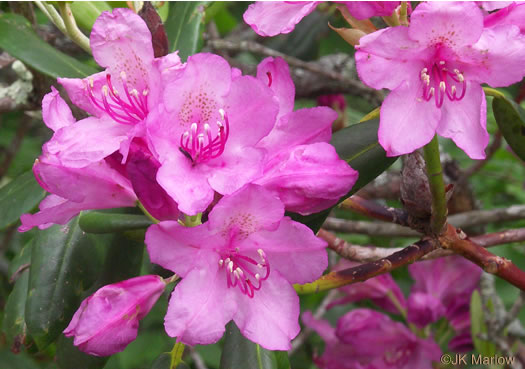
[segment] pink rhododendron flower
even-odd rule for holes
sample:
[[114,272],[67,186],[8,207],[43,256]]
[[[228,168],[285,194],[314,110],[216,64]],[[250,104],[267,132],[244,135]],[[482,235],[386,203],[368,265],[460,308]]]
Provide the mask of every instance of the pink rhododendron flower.
[[151,309],[164,290],[166,284],[161,277],[154,275],[145,275],[102,287],[89,297],[84,300],[74,315],[70,323],[63,333],[68,337],[74,337],[73,343],[82,351],[94,356],[108,356],[121,351],[136,338],[140,319],[144,318]]
[[[82,79],[59,78],[58,81],[63,85],[74,104],[98,119],[90,118],[99,122],[87,128],[85,123],[72,126],[68,129],[67,136],[68,150],[62,150],[64,154],[59,154],[61,161],[67,166],[83,166],[102,159],[120,148],[125,160],[133,137],[144,135],[144,121],[150,110],[160,102],[162,89],[161,78],[183,67],[176,53],[155,59],[150,32],[142,18],[129,9],[114,9],[112,13],[104,12],[96,19],[90,38],[90,43],[95,61],[107,70]],[[70,156],[78,152],[91,152],[95,146],[98,155],[82,158],[83,160],[71,160]],[[56,136],[57,145],[64,146],[64,138]],[[81,134],[88,131],[90,135]],[[72,145],[76,145],[73,152]]]
[[[103,161],[94,162],[82,168],[63,166],[59,156],[60,150],[55,151],[52,141],[44,145],[43,154],[35,163],[33,169],[36,179],[42,187],[51,194],[41,202],[39,212],[33,215],[25,214],[21,216],[22,225],[19,227],[19,231],[26,231],[36,226],[42,229],[55,224],[64,224],[83,210],[135,206],[137,198],[133,192],[131,184],[128,179]],[[46,95],[43,101],[43,118],[46,125],[55,131],[55,136],[60,134],[73,125],[81,125],[89,121],[84,127],[100,123],[94,118],[88,118],[82,121],[76,122],[68,106],[53,87],[53,92]],[[71,157],[71,160],[97,154],[97,147],[92,147],[90,152],[79,151],[76,157]],[[104,146],[104,138],[101,138],[101,145]],[[85,134],[90,134],[88,129]]]
[[290,340],[298,334],[299,299],[291,284],[311,282],[321,275],[327,264],[326,243],[314,236],[309,228],[284,216],[284,206],[276,197],[262,187],[250,184],[231,195],[225,196],[213,207],[206,223],[192,228],[186,228],[173,221],[162,222],[149,228],[146,234],[146,243],[151,260],[184,278],[177,286],[171,297],[165,321],[166,332],[186,344],[210,344],[219,340],[225,331],[225,325],[232,319],[245,337],[270,350],[289,350]]
[[310,312],[303,313],[302,319],[305,325],[315,330],[327,342],[324,354],[316,359],[316,364],[323,369],[415,369],[433,369],[432,362],[439,361],[441,351],[439,347],[431,338],[427,339],[418,338],[405,326],[401,323],[392,321],[387,315],[368,309],[355,309],[342,316],[337,323],[337,328],[332,328],[328,322],[314,319]]
[[339,199],[349,191],[359,176],[348,164],[339,158],[334,147],[329,144],[332,124],[337,117],[337,112],[324,106],[293,111],[295,94],[295,88],[286,62],[280,58],[267,58],[258,65],[257,78],[269,86],[280,105],[276,123],[271,132],[256,145],[267,152],[263,167],[262,176],[254,181],[275,193],[285,205],[287,211],[291,211],[306,215],[320,211],[336,204]]
[[[415,281],[408,302],[408,320],[421,327],[425,326],[438,320],[444,316],[448,319],[458,335],[470,331],[470,316],[469,309],[472,292],[478,285],[481,274],[481,270],[478,266],[459,256],[452,256],[445,258],[419,262],[409,266],[409,272]],[[465,346],[464,339],[462,345]]]
[[[337,305],[353,303],[361,300],[368,299],[378,306],[387,311],[396,314],[400,314],[402,310],[406,310],[406,300],[401,290],[390,274],[382,274],[362,282],[356,283],[341,287],[338,289],[343,295],[343,297],[332,302],[329,306],[329,308]],[[338,271],[356,266],[358,263],[353,262],[343,259],[335,266],[333,270]]]
[[197,54],[189,57],[184,70],[173,80],[167,79],[163,105],[151,113],[148,119],[147,128],[151,145],[161,165],[157,175],[158,182],[175,201],[184,213],[191,215],[204,211],[213,200],[215,192],[223,195],[230,194],[258,177],[262,170],[262,161],[266,152],[254,146],[273,129],[278,108],[271,91],[265,84],[250,76],[239,76],[233,80],[231,68],[223,58],[212,54]]
[[394,156],[409,153],[427,144],[435,134],[450,138],[473,159],[481,159],[485,157],[484,151],[489,139],[486,129],[486,103],[481,84],[485,83],[496,87],[509,85],[522,79],[525,73],[525,40],[516,26],[506,25],[490,28],[483,28],[483,13],[473,2],[457,3],[430,2],[419,4],[412,14],[409,28],[402,26],[384,29],[362,37],[355,56],[358,74],[363,82],[371,87],[379,89],[386,88],[392,90],[381,106],[379,141],[389,156]]
[[[320,1],[258,1],[249,6],[243,16],[245,22],[250,25],[255,32],[261,36],[274,36],[291,32],[302,19],[313,11]],[[388,1],[346,2],[340,1],[336,3],[341,3],[346,5],[351,15],[357,19],[365,19],[374,16],[390,16],[399,4],[399,1]]]

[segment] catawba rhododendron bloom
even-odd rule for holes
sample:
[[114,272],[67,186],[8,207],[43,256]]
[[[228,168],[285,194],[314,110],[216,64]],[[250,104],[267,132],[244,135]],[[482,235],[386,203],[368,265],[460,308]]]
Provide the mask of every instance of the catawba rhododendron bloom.
[[387,315],[368,309],[355,309],[343,315],[338,321],[335,329],[327,321],[315,319],[310,312],[305,312],[302,316],[303,323],[318,333],[327,342],[324,354],[314,360],[321,369],[413,369],[433,369],[432,362],[439,361],[441,351],[438,345],[430,338],[425,339],[419,338],[401,323],[391,320]]
[[[258,1],[253,4],[251,4],[243,16],[245,22],[250,25],[255,32],[261,36],[275,36],[279,34],[283,34],[290,33],[301,20],[315,9],[318,4],[323,3],[319,1]],[[345,4],[353,17],[359,20],[369,18],[373,16],[390,16],[399,4],[399,1],[385,1],[349,2],[338,1],[337,3]]]
[[266,58],[257,67],[257,78],[269,86],[280,106],[275,125],[268,135],[259,142],[256,147],[265,150],[267,154],[263,163],[262,175],[254,181],[275,193],[285,205],[286,210],[306,215],[320,211],[336,204],[339,199],[349,191],[357,179],[358,173],[338,157],[334,147],[329,144],[332,132],[332,125],[337,117],[336,111],[326,107],[303,108],[293,112],[295,93],[295,87],[291,78],[288,66],[282,58]]
[[357,69],[360,78],[368,86],[379,89],[385,88],[391,90],[381,107],[379,141],[390,157],[412,152],[428,143],[436,133],[451,139],[472,159],[481,159],[485,157],[484,151],[489,139],[486,129],[486,103],[481,84],[486,83],[495,87],[506,86],[521,80],[525,73],[525,38],[520,34],[517,26],[505,25],[489,28],[483,28],[483,12],[472,2],[430,2],[419,4],[412,14],[409,27],[400,26],[381,30],[362,37],[355,56]]
[[145,275],[102,287],[82,302],[64,333],[68,337],[74,337],[73,343],[82,351],[94,356],[108,356],[121,351],[136,338],[139,325],[139,320],[145,317],[151,309],[164,290],[166,284],[161,277],[154,275]]
[[245,337],[270,350],[289,350],[290,340],[298,334],[299,299],[291,284],[311,282],[320,276],[327,265],[326,243],[315,236],[309,228],[284,216],[284,205],[272,193],[257,185],[249,184],[233,194],[224,197],[212,208],[207,223],[191,228],[184,227],[173,221],[161,222],[150,227],[146,234],[146,243],[151,260],[183,278],[173,291],[165,319],[165,332],[186,344],[212,344],[221,338],[229,321],[233,320]]
[[[160,102],[162,86],[161,78],[183,67],[176,53],[158,58],[154,57],[151,34],[146,24],[139,16],[129,9],[114,9],[112,13],[104,12],[97,18],[90,36],[90,43],[95,61],[107,70],[82,79],[68,78],[58,78],[59,82],[66,90],[73,103],[93,116],[89,128],[83,121],[71,127],[59,137],[55,138],[59,157],[64,164],[70,166],[83,166],[91,162],[100,160],[120,149],[125,161],[132,138],[144,136],[144,122],[150,110]],[[78,157],[76,153],[91,153],[91,156]],[[81,134],[88,130],[90,135]],[[77,150],[72,149],[73,144]]]
[[[42,229],[55,224],[64,224],[84,210],[135,206],[137,200],[129,180],[103,160],[91,163],[81,168],[64,166],[61,161],[58,152],[54,150],[54,141],[49,141],[43,148],[43,154],[34,164],[33,171],[38,182],[50,195],[43,200],[40,205],[40,211],[33,215],[25,214],[21,216],[22,225],[18,227],[20,231],[26,231],[36,226]],[[55,89],[45,96],[42,105],[42,110],[44,123],[55,132],[55,136],[59,136],[72,126],[86,123],[86,127],[92,123],[96,122],[95,118],[87,118],[83,121],[76,122],[68,106]],[[91,154],[79,152],[81,158]],[[84,132],[89,136],[89,128]]]

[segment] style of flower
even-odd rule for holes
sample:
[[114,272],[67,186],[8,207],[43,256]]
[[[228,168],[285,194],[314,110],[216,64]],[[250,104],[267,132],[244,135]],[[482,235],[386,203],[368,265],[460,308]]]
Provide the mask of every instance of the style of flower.
[[453,3],[428,2],[419,4],[412,14],[409,28],[402,26],[384,29],[362,37],[355,56],[358,75],[363,82],[372,88],[392,90],[381,106],[379,141],[390,157],[409,153],[427,144],[436,133],[451,139],[472,159],[484,159],[484,151],[489,139],[486,129],[486,103],[481,84],[486,83],[495,87],[506,86],[522,79],[525,74],[525,37],[519,34],[518,26],[504,25],[492,28],[483,28],[483,12],[473,2]]
[[[419,262],[409,266],[409,272],[415,281],[408,302],[408,320],[420,327],[424,327],[428,324],[435,322],[443,317],[447,318],[456,332],[456,337],[462,337],[461,340],[457,339],[452,341],[451,347],[458,351],[461,345],[461,349],[468,352],[468,347],[472,348],[472,341],[470,337],[470,300],[472,293],[478,286],[481,274],[481,269],[469,261],[457,255],[445,258]],[[455,347],[454,342],[458,343]]]
[[295,94],[295,88],[286,62],[281,58],[265,58],[258,66],[257,78],[269,86],[280,105],[275,127],[255,146],[267,152],[264,162],[262,175],[252,182],[261,185],[278,196],[285,205],[286,210],[306,215],[320,211],[332,206],[351,189],[359,174],[338,156],[333,146],[328,143],[331,137],[332,124],[337,117],[337,113],[332,109],[325,107],[306,108],[293,111]]
[[[52,142],[48,142],[43,148],[43,154],[34,164],[33,171],[38,182],[50,194],[40,203],[40,211],[35,214],[22,214],[21,219],[22,224],[18,231],[24,232],[36,226],[43,229],[55,224],[65,224],[82,210],[114,208],[119,207],[134,207],[137,200],[129,180],[103,160],[91,163],[81,168],[64,166],[59,157]],[[94,118],[88,118],[82,121],[76,122],[68,106],[53,87],[53,91],[44,97],[42,110],[44,123],[55,132],[55,136],[59,136],[67,129],[74,125],[81,125],[85,127],[100,123]],[[91,152],[78,151],[81,158],[89,158],[92,154],[97,155],[95,147]],[[88,128],[85,137],[91,133]],[[102,150],[105,144],[101,143]]]
[[166,333],[186,344],[210,344],[220,340],[225,330],[225,325],[232,319],[245,337],[270,350],[289,350],[290,340],[298,334],[299,299],[291,283],[304,283],[312,281],[321,275],[327,264],[326,243],[315,237],[309,228],[284,216],[284,206],[273,194],[259,186],[249,184],[233,194],[223,197],[210,212],[207,223],[191,228],[185,227],[173,221],[161,222],[150,227],[146,234],[146,244],[151,260],[183,277],[172,294],[165,320]]
[[137,337],[139,321],[147,315],[164,290],[165,282],[161,277],[154,275],[145,275],[102,287],[89,297],[84,300],[74,315],[70,323],[63,333],[68,337],[74,337],[73,343],[82,351],[94,356],[108,356],[121,351]]
[[303,323],[318,333],[326,341],[326,347],[323,355],[315,359],[316,364],[322,369],[411,369],[415,368],[422,369],[431,369],[433,361],[439,361],[441,351],[439,347],[431,338],[425,339],[419,338],[401,323],[392,321],[387,315],[368,309],[355,309],[343,315],[338,321],[335,329],[327,321],[315,319],[310,312],[305,312],[302,316]]
[[[290,33],[300,21],[314,10],[321,1],[300,1],[296,2],[288,1],[258,1],[249,6],[243,17],[245,22],[252,27],[255,32],[261,36],[275,36],[279,34],[283,34]],[[346,5],[351,15],[359,20],[369,18],[373,16],[390,16],[399,4],[399,1],[385,1],[349,2],[338,1],[338,3]]]

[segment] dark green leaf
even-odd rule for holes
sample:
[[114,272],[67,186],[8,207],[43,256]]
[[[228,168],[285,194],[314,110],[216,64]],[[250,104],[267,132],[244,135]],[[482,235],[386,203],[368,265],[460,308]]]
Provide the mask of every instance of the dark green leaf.
[[[355,193],[382,173],[396,161],[398,157],[387,157],[385,152],[378,142],[377,134],[379,125],[379,119],[373,119],[361,123],[355,124],[337,132],[332,137],[331,144],[335,147],[338,154],[344,160],[354,169],[359,172],[359,178],[348,194],[341,198],[340,202]],[[307,225],[315,232],[317,232],[328,215],[331,209],[328,209],[318,213],[306,216],[301,216],[296,213],[291,215],[293,219]]]
[[504,96],[497,97],[494,97],[492,106],[495,118],[499,128],[502,134],[511,148],[521,159],[525,161],[525,110],[517,104]]
[[99,233],[97,234],[119,232],[128,230],[145,229],[153,223],[148,218],[142,215],[128,214],[100,213],[102,212],[86,212],[81,215],[80,218],[79,224],[83,231],[90,233]]
[[82,28],[90,32],[97,18],[104,11],[111,11],[110,5],[105,1],[72,1],[70,5],[71,10],[73,14],[78,25]]
[[12,262],[10,266],[10,277],[16,276],[16,282],[13,289],[9,295],[5,306],[4,317],[2,324],[2,330],[6,335],[7,342],[13,352],[18,352],[25,341],[27,329],[25,318],[25,306],[27,298],[29,278],[29,269],[25,269],[30,262],[32,243],[31,240],[21,251],[19,255]]
[[0,351],[0,361],[2,369],[39,369],[39,365],[38,365],[25,355],[19,354],[15,354],[11,352],[7,351]]
[[24,17],[14,14],[8,13],[4,13],[0,15],[0,47],[14,57],[18,59],[42,73],[54,78],[61,77],[81,78],[98,72],[97,70],[57,50],[45,42],[36,35],[29,23]]
[[83,292],[91,286],[96,278],[100,261],[93,240],[81,230],[78,224],[78,217],[76,217],[65,226],[56,225],[38,233],[34,241],[31,257],[31,261],[28,296],[25,316],[29,334],[32,336],[40,349],[44,348],[58,337],[68,324],[72,316],[80,304]]
[[42,189],[34,177],[32,171],[28,171],[15,179],[0,189],[0,229],[3,229],[17,222],[20,216],[21,215],[30,211],[44,198],[46,191]]
[[[169,353],[163,353],[154,361],[151,367],[151,369],[171,369],[170,367],[171,361],[171,357]],[[176,369],[189,369],[189,366],[183,362],[177,365]]]
[[493,357],[496,353],[496,349],[494,344],[488,341],[480,339],[480,334],[487,334],[487,327],[485,321],[482,304],[481,298],[479,293],[476,289],[471,296],[470,310],[471,330],[471,334],[475,348],[482,356],[487,357]]
[[[225,340],[220,365],[220,369],[235,369],[239,368],[260,369],[282,369],[289,368],[289,364],[287,361],[287,355],[285,351],[284,354],[267,350],[249,340],[243,336],[233,321],[226,326]],[[286,362],[284,356],[286,354]]]
[[171,51],[179,50],[179,55],[183,61],[186,61],[187,57],[197,52],[198,47],[201,36],[201,27],[203,23],[204,13],[204,9],[208,2],[206,1],[197,1],[193,2],[183,1],[178,1],[170,4],[169,16],[165,23],[165,27],[171,49]]
[[73,338],[68,338],[62,335],[58,338],[56,355],[58,367],[61,369],[98,369],[103,368],[105,363],[110,357],[100,357],[89,355],[80,351],[80,350],[73,345]]

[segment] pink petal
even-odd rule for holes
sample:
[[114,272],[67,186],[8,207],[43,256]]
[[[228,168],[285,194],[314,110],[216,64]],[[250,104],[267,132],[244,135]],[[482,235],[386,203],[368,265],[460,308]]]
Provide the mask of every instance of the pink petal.
[[347,7],[351,15],[355,18],[359,20],[366,19],[375,16],[391,16],[394,11],[400,2],[398,1],[356,1],[347,1],[340,3],[344,3]]
[[57,80],[64,88],[73,104],[92,115],[98,117],[100,117],[104,112],[94,105],[88,93],[87,86],[89,83],[93,83],[92,91],[101,91],[103,86],[108,82],[106,78],[107,72],[103,72],[100,72],[83,79],[71,78],[58,78]]
[[319,2],[295,2],[293,3],[281,1],[272,1],[264,2],[260,1],[250,5],[243,16],[245,22],[250,25],[255,32],[261,36],[274,36],[281,33],[289,33],[294,29],[296,24],[300,22],[304,17],[312,12]]
[[156,264],[160,265],[166,269],[171,270],[181,277],[185,277],[195,267],[202,265],[203,255],[207,255],[208,251],[200,251],[208,246],[214,246],[213,240],[211,240],[207,225],[201,225],[196,227],[190,228],[182,226],[176,221],[164,221],[149,227],[146,233],[145,241],[151,261]]
[[329,142],[331,135],[331,128],[332,124],[337,118],[337,114],[333,109],[325,107],[316,107],[301,109],[290,113],[282,117],[271,131],[269,135],[263,138],[257,146],[267,150],[272,157],[285,150],[298,145],[310,144],[318,142]]
[[326,342],[337,342],[337,338],[335,334],[335,328],[332,327],[328,321],[321,319],[316,319],[310,311],[306,311],[301,314],[301,319],[304,325],[309,328],[313,330]]
[[494,87],[503,87],[521,81],[525,73],[525,65],[523,61],[525,58],[525,35],[521,34],[517,26],[513,25],[503,25],[490,28],[485,28],[479,41],[470,48],[466,48],[462,50],[460,56],[465,63],[463,67],[466,80],[475,80],[482,83],[486,83]]
[[220,194],[231,194],[246,184],[251,182],[262,174],[262,168],[265,154],[264,150],[247,147],[238,147],[237,145],[235,152],[233,148],[224,153],[212,163],[213,167],[209,169],[209,177],[208,181],[211,187]]
[[281,58],[268,57],[259,64],[257,68],[257,79],[269,86],[274,93],[279,103],[279,114],[277,117],[277,121],[282,116],[293,111],[295,94],[295,87],[290,75],[288,64]]
[[292,221],[289,217],[285,217],[279,225],[279,228],[274,231],[267,231],[259,232],[250,236],[248,241],[243,245],[246,249],[249,244],[253,242],[252,247],[263,249],[268,258],[271,270],[276,270],[287,280],[291,283],[306,283],[311,282],[320,277],[328,264],[326,249],[326,242],[316,237],[308,227],[300,223]]
[[148,82],[150,78],[151,67],[154,57],[150,31],[141,17],[129,9],[117,8],[111,12],[103,12],[97,19],[93,27],[90,38],[90,42],[94,58],[100,66],[106,67],[115,81],[119,79],[121,72],[125,72],[127,78],[139,92],[148,88]]
[[226,149],[233,146],[240,145],[245,147],[254,145],[264,137],[268,135],[275,125],[279,107],[277,102],[274,98],[272,90],[260,81],[250,76],[243,76],[237,78],[232,82],[231,89],[225,101],[226,106],[230,107],[226,111],[229,119],[230,131]]
[[235,296],[239,308],[233,318],[234,321],[244,336],[254,342],[269,350],[289,350],[291,347],[290,342],[300,331],[298,320],[300,310],[299,303],[299,299],[294,289],[288,281],[277,273],[273,272],[267,280],[263,282],[262,288],[254,294],[254,297],[250,299],[248,296],[238,293]]
[[450,3],[438,2],[425,2],[419,4],[412,13],[410,19],[409,34],[412,39],[429,46],[439,43],[444,46],[454,49],[473,44],[477,41],[481,35],[483,28],[483,15],[481,11],[474,2],[454,2]]
[[263,230],[275,230],[278,226],[278,222],[284,217],[284,208],[281,202],[272,194],[260,186],[249,184],[244,187],[232,195],[223,197],[214,207],[210,213],[208,218],[208,222],[210,229],[226,229],[230,228],[242,230],[243,233],[251,234]]
[[440,300],[432,294],[417,292],[412,292],[408,299],[408,320],[421,328],[425,327],[427,325],[435,322],[445,315],[445,308]]
[[382,104],[380,118],[380,125],[378,133],[379,142],[386,151],[388,156],[398,156],[404,154],[410,153],[428,143],[432,139],[435,134],[437,126],[441,116],[441,110],[437,107],[432,99],[428,102],[421,99],[422,92],[418,86],[404,81],[400,86],[390,93]]
[[409,35],[409,31],[407,27],[394,27],[380,30],[365,36],[360,39],[360,43],[355,54],[357,71],[360,78],[366,85],[377,89],[386,88],[393,90],[399,86],[403,81],[419,78],[419,73],[424,66],[424,60],[429,57],[432,51],[424,49],[422,45],[416,41],[412,40]]
[[486,102],[484,92],[480,85],[475,82],[468,82],[466,95],[461,101],[445,101],[442,107],[442,117],[437,129],[437,133],[442,136],[450,138],[472,159],[484,159],[486,155],[484,151],[489,141],[489,136],[486,129]]
[[108,118],[95,118],[91,117],[82,120],[72,125],[66,126],[60,129],[56,132],[51,140],[44,145],[44,152],[51,155],[55,155],[60,161],[64,165],[75,168],[83,167],[101,160],[119,149],[121,142],[127,139],[127,131],[130,129],[124,125],[116,123]]
[[325,209],[336,204],[340,198],[348,193],[358,177],[358,173],[354,170],[344,161],[339,158],[333,146],[323,142],[313,144],[297,146],[273,159],[270,163],[266,164],[264,175],[255,182],[274,192],[284,203],[287,211],[297,212],[304,215],[315,213]]
[[217,342],[224,334],[225,326],[233,317],[237,309],[237,303],[233,295],[234,290],[227,288],[225,273],[218,273],[217,259],[209,258],[210,264],[205,268],[192,270],[186,276],[176,287],[171,296],[165,319],[165,328],[168,335],[176,338],[186,344],[192,345],[199,344],[211,344]]
[[193,166],[191,162],[184,155],[179,152],[175,152],[171,159],[162,164],[157,173],[157,181],[178,205],[179,210],[189,215],[194,215],[205,210],[212,201],[214,196],[214,192],[207,181],[208,169],[207,165],[199,165]]
[[56,131],[63,127],[71,125],[77,121],[73,116],[71,110],[65,101],[60,96],[58,91],[51,85],[52,92],[45,95],[42,101],[42,114],[44,122],[48,127],[54,131]]

